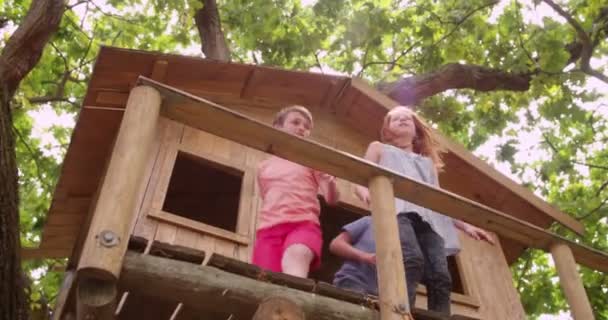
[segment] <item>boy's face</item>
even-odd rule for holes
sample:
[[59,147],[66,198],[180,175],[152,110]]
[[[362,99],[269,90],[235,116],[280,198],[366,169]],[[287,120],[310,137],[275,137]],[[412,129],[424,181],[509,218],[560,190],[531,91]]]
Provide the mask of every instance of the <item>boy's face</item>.
[[284,119],[283,123],[276,126],[277,128],[290,134],[295,135],[302,137],[308,137],[311,132],[311,124],[309,120],[305,116],[298,112],[292,111],[287,114]]

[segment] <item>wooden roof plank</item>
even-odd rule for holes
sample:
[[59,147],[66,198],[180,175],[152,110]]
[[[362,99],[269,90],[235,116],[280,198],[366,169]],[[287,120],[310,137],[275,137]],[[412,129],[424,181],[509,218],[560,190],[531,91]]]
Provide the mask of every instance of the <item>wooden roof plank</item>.
[[21,257],[23,260],[44,259],[48,259],[63,258],[68,257],[71,253],[73,247],[59,248],[30,248],[26,247],[21,249]]
[[299,104],[307,106],[321,106],[326,94],[334,84],[331,80],[335,79],[321,74],[309,73],[274,69],[270,68],[256,68],[242,93],[242,97],[254,100],[261,98],[281,101],[287,104]]
[[166,101],[162,113],[171,119],[234,141],[256,149],[261,150],[362,185],[366,185],[370,178],[380,175],[388,176],[394,181],[395,195],[417,204],[490,230],[531,247],[547,250],[551,244],[557,241],[564,242],[573,248],[578,262],[601,271],[608,272],[608,254],[573,242],[524,221],[519,220],[496,210],[447,191],[417,181],[358,157],[333,149],[312,141],[293,136],[260,122],[209,101],[141,76],[139,83],[153,87],[160,91]]

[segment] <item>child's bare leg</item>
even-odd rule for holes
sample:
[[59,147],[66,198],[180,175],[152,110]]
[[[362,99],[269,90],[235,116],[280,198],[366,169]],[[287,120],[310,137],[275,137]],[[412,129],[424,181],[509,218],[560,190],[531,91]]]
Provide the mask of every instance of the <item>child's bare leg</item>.
[[285,251],[282,258],[281,264],[283,273],[295,276],[306,278],[308,275],[310,265],[314,257],[314,254],[311,249],[306,246],[302,244],[291,244]]

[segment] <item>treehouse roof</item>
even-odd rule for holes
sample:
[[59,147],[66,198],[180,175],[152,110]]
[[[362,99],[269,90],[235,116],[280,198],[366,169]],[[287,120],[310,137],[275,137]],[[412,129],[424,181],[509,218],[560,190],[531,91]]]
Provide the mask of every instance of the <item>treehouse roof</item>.
[[[383,117],[388,110],[398,104],[359,79],[308,72],[291,71],[261,66],[221,62],[185,56],[103,47],[100,51],[64,163],[44,229],[40,248],[33,250],[25,250],[24,257],[69,257],[78,239],[82,227],[87,225],[87,215],[109,158],[130,90],[135,84],[140,74],[225,106],[246,106],[277,109],[293,103],[339,115],[340,121],[352,127],[372,139],[377,139]],[[446,167],[439,179],[443,188],[545,229],[556,221],[581,234],[583,226],[571,217],[561,212],[494,169],[461,146],[440,135],[440,142],[448,151],[444,156]],[[525,248],[512,240],[501,239],[508,262],[513,262]]]

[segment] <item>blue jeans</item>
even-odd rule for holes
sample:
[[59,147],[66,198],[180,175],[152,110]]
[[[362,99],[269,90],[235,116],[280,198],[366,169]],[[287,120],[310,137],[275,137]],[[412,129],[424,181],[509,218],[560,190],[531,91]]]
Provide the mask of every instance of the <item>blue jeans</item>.
[[405,265],[408,297],[411,309],[415,306],[416,290],[418,283],[426,284],[428,301],[428,309],[444,314],[450,315],[450,295],[452,283],[450,274],[447,263],[447,259],[443,238],[433,231],[428,223],[424,222],[416,212],[399,213],[397,217],[401,246]]

